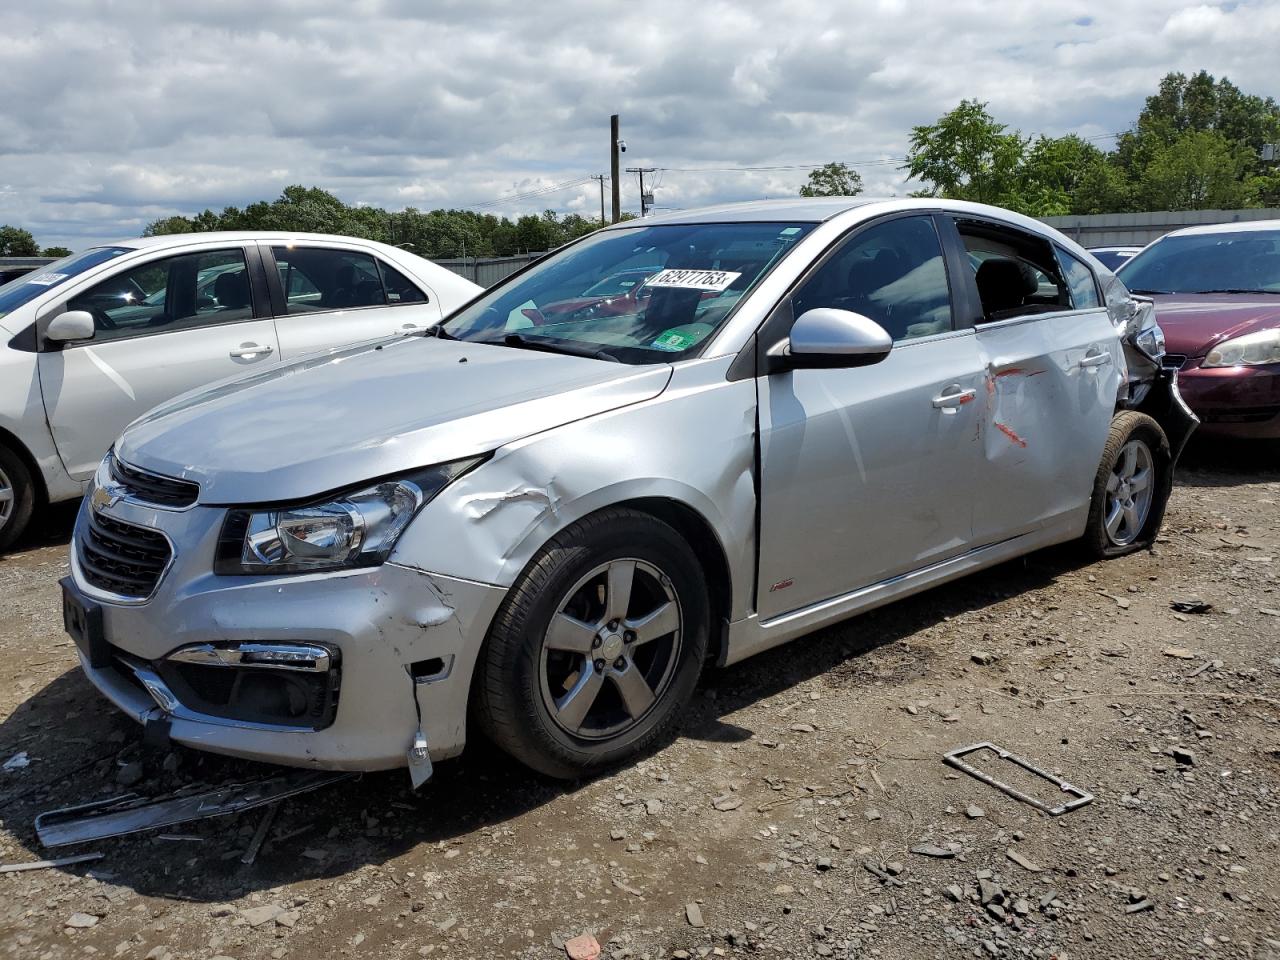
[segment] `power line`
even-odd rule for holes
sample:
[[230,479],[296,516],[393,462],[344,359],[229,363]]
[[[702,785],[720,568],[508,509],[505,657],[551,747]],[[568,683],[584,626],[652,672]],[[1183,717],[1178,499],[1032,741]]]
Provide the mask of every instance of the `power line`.
[[[751,165],[734,165],[687,167],[665,167],[647,168],[646,171],[687,173],[763,173],[808,171],[819,168],[832,161]],[[492,199],[462,204],[461,208],[488,208],[535,199],[600,180],[599,176],[588,175],[550,185]],[[902,164],[908,162],[906,156],[870,159],[837,161],[851,168]],[[1111,133],[1079,138],[1087,142],[1116,139],[1120,134]]]
[[488,207],[524,201],[586,184],[595,178],[591,176],[584,176],[544,187],[534,189],[489,200],[471,202],[461,205],[465,207]]

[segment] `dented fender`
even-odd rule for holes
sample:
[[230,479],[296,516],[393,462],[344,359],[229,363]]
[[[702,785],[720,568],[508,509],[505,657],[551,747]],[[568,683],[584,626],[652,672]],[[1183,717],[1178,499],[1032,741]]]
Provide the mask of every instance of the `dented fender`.
[[754,448],[755,438],[755,390],[752,381],[727,381],[725,374],[732,358],[715,358],[679,366],[668,389],[654,399],[565,425],[502,447],[485,463],[456,481],[426,506],[398,542],[392,559],[399,564],[509,588],[530,560],[555,535],[590,514],[610,506],[653,498],[679,503],[698,514],[712,531],[730,570],[734,611],[745,616],[754,576],[755,524]]

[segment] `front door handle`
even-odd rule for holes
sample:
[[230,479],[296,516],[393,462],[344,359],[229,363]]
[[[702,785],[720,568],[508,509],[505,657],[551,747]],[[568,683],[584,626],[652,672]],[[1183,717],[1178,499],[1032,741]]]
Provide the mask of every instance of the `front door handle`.
[[260,345],[251,342],[241,343],[239,348],[230,351],[229,356],[234,359],[254,359],[260,356],[265,357],[273,352],[273,348],[269,345]]
[[1099,367],[1108,364],[1112,361],[1111,353],[1103,351],[1103,352],[1088,354],[1079,361],[1079,366],[1084,369]]
[[953,391],[932,398],[932,407],[939,409],[955,409],[973,400],[976,395],[976,389],[968,389],[948,388]]

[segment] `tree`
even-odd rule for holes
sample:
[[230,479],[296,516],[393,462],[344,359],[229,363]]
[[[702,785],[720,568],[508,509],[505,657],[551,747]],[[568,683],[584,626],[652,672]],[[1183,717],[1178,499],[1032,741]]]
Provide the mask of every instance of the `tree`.
[[68,248],[61,246],[50,246],[44,248],[41,253],[41,256],[45,257],[62,258],[71,255],[73,251]]
[[861,193],[863,189],[862,177],[858,172],[850,169],[845,163],[831,162],[810,171],[807,183],[799,189],[800,196],[811,197],[855,196]]
[[1186,130],[1166,146],[1157,147],[1145,168],[1140,188],[1140,197],[1147,209],[1191,210],[1206,209],[1232,209],[1256,204],[1256,194],[1243,174],[1247,166],[1246,147],[1231,142],[1217,131]]
[[966,99],[934,124],[914,127],[906,163],[903,168],[914,178],[926,183],[926,195],[998,204],[1016,193],[1020,167],[1027,142],[1016,132],[1010,133],[987,112],[986,103]]
[[31,233],[24,229],[3,224],[0,228],[0,256],[21,257],[33,257],[39,255],[39,247]]

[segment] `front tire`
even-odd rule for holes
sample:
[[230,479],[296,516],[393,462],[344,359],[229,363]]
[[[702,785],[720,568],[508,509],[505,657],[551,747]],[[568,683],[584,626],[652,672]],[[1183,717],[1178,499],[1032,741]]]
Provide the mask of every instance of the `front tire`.
[[5,446],[0,445],[0,550],[4,550],[14,543],[27,527],[35,509],[35,486],[30,473],[23,460]]
[[554,537],[530,563],[499,609],[478,663],[471,701],[474,718],[485,734],[503,750],[536,771],[562,779],[580,778],[642,753],[672,735],[695,688],[708,645],[710,611],[706,585],[693,551],[673,528],[649,515],[625,508],[610,508],[588,517]]
[[1096,476],[1087,524],[1081,544],[1088,554],[1099,559],[1119,557],[1151,546],[1159,532],[1172,486],[1173,473],[1170,446],[1164,431],[1152,417],[1133,411],[1123,411],[1114,417]]

